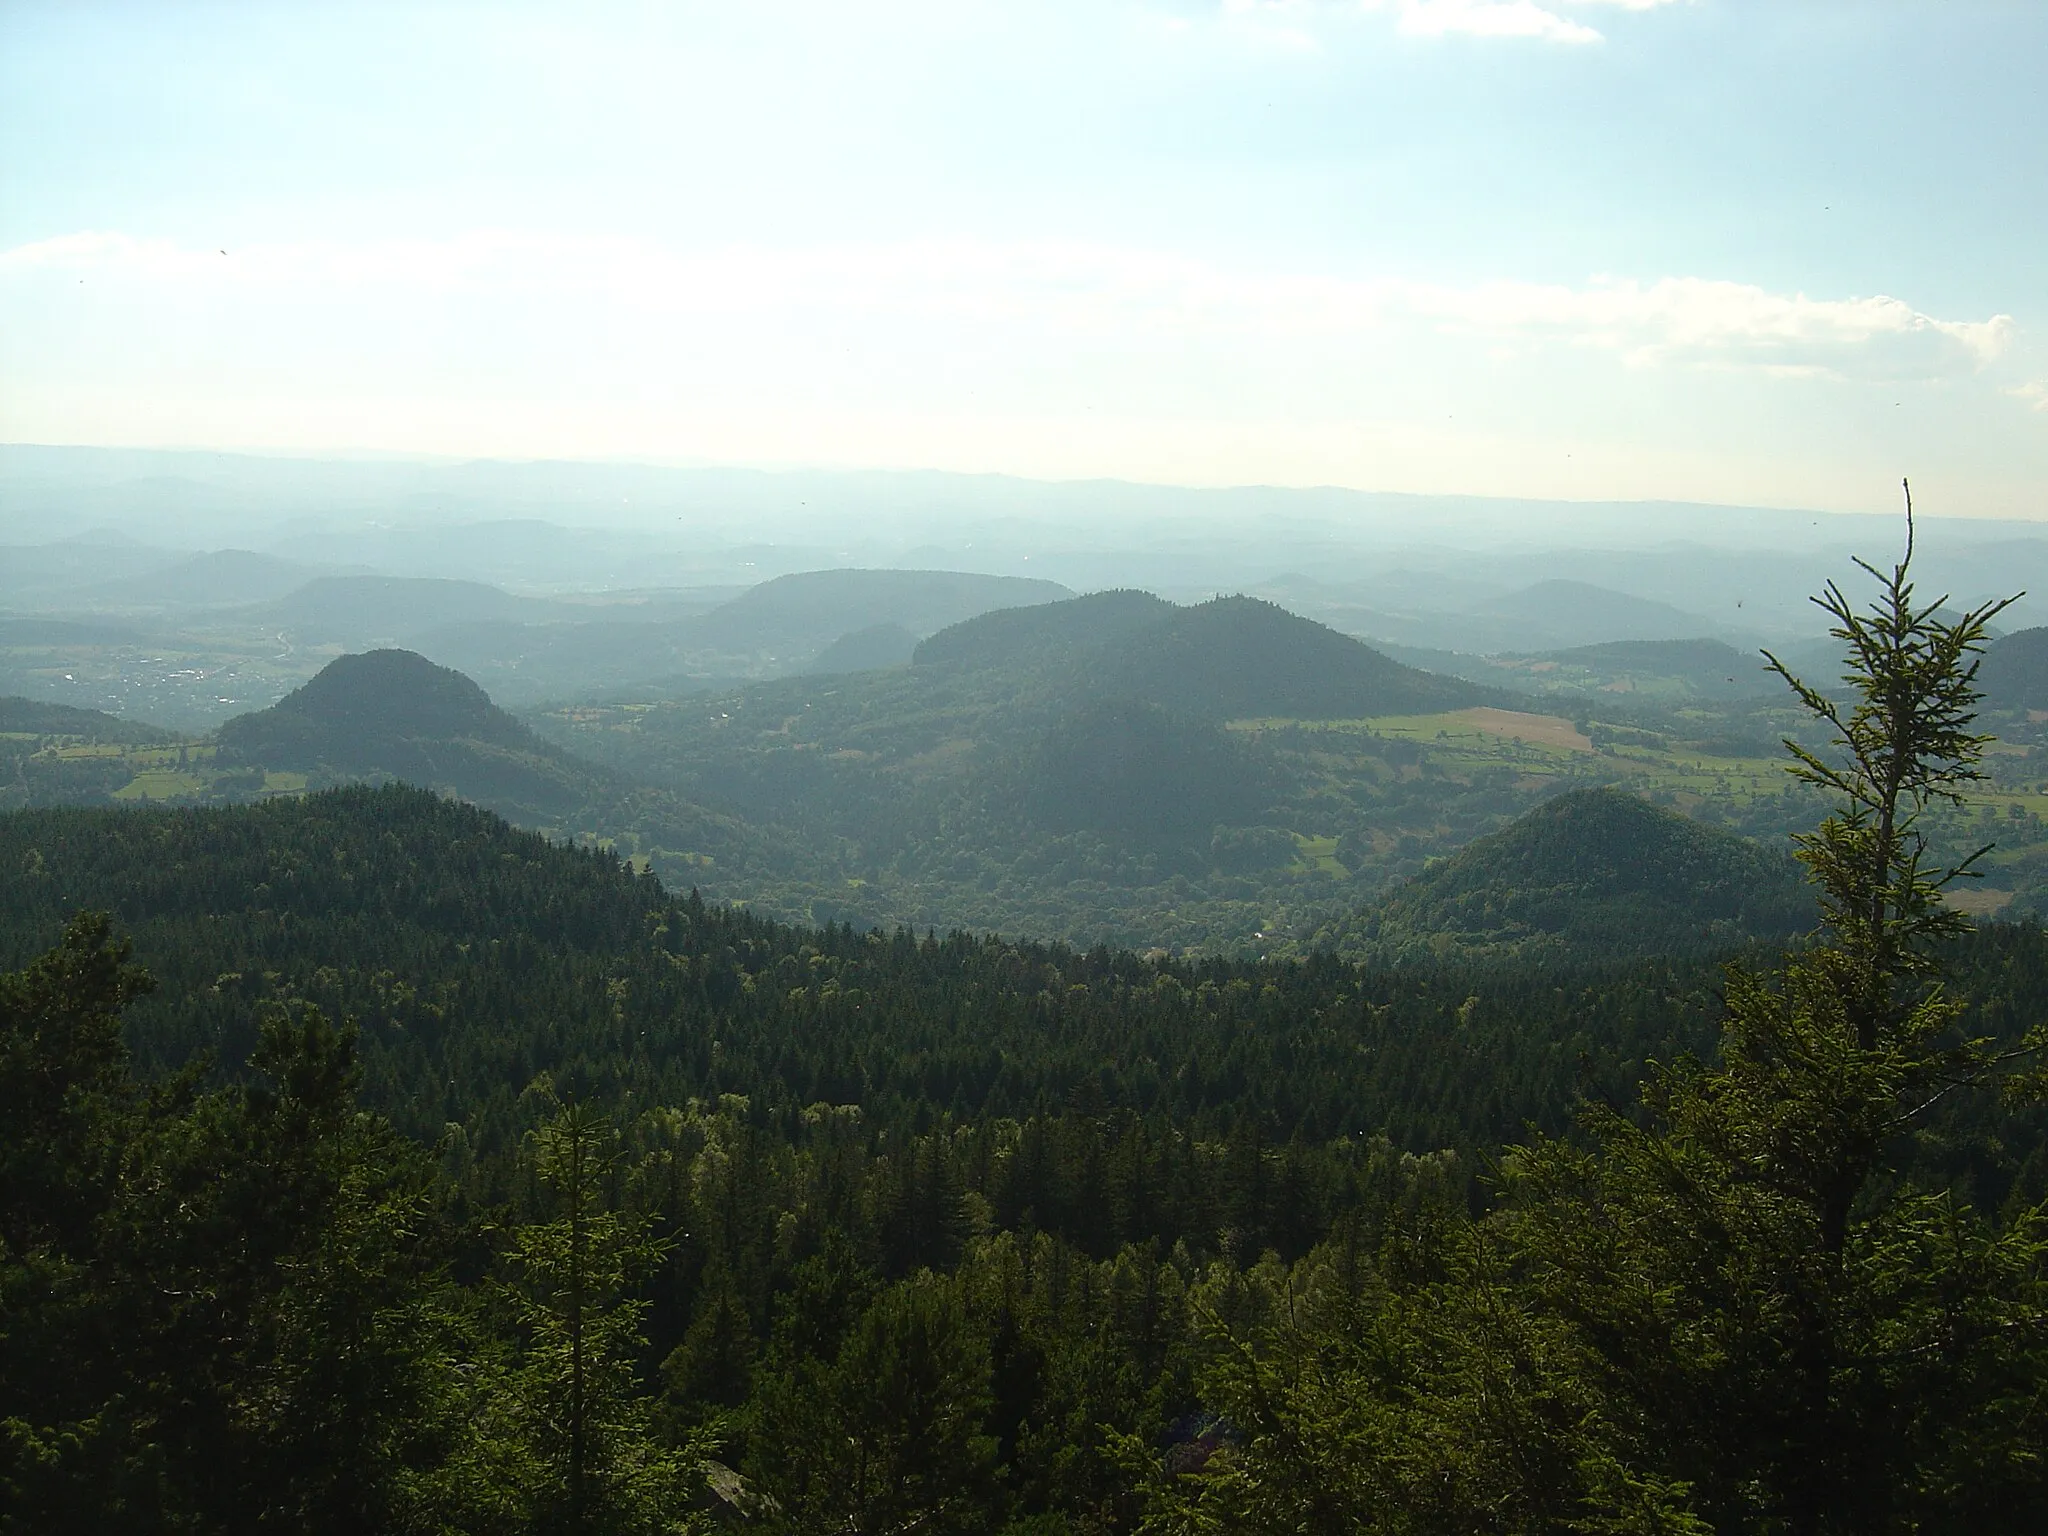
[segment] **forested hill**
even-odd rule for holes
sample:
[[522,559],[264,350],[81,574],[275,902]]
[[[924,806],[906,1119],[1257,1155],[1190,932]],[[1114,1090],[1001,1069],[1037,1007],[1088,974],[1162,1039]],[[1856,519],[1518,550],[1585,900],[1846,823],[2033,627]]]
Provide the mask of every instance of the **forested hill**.
[[82,741],[127,744],[176,742],[180,734],[142,721],[131,720],[92,709],[83,709],[15,696],[0,696],[0,735],[72,737]]
[[1782,941],[1813,927],[1819,916],[1810,890],[1790,855],[1656,807],[1623,790],[1596,788],[1562,794],[1424,871],[1333,935],[1345,950],[1393,957],[1454,956],[1527,959],[1539,954],[1574,953],[1584,957],[1711,954],[1752,940]]
[[423,1139],[456,1122],[476,1145],[505,1146],[521,1125],[520,1095],[541,1074],[622,1108],[739,1093],[782,1125],[814,1103],[858,1103],[875,1131],[997,1116],[1124,1116],[1221,1138],[1241,1123],[1265,1139],[1322,1141],[1383,1129],[1414,1150],[1491,1144],[1532,1119],[1560,1125],[1582,1067],[1624,1092],[1645,1056],[1701,1039],[1711,973],[1652,965],[1639,977],[1361,973],[1347,963],[1149,963],[1127,953],[781,925],[675,895],[604,853],[551,844],[480,810],[409,788],[344,789],[223,810],[33,810],[0,818],[0,868],[21,873],[0,888],[0,967],[17,964],[55,940],[67,913],[105,907],[163,986],[133,1012],[133,1038],[145,1061],[167,1068],[205,1050],[232,1064],[248,1053],[258,1005],[299,996],[361,1023],[370,1100]]
[[913,657],[916,664],[1016,670],[1092,653],[1161,622],[1175,611],[1174,605],[1148,592],[1121,589],[1097,592],[1066,601],[996,610],[944,628],[920,643]]
[[1196,717],[1220,720],[1259,718],[1336,719],[1435,712],[1491,702],[1495,696],[1471,683],[1406,667],[1355,639],[1260,599],[1224,597],[1177,611],[1102,655],[1093,666],[1093,685],[1108,695],[1122,694]]
[[548,757],[562,758],[511,715],[493,705],[483,689],[460,673],[405,650],[385,649],[341,656],[275,706],[228,720],[217,732],[223,750],[254,763],[306,769],[330,766],[352,772],[384,771],[415,778],[434,770],[433,749],[438,744],[463,741]]
[[1209,720],[1272,718],[1332,719],[1429,712],[1492,702],[1496,694],[1462,680],[1419,671],[1396,662],[1362,642],[1260,599],[1232,595],[1181,608],[1146,593],[1115,591],[1029,609],[1000,611],[971,619],[933,636],[916,649],[915,665],[1005,671],[1021,687],[1033,682],[1080,697],[1130,700]]
[[[645,786],[545,740],[493,702],[473,680],[406,650],[384,650],[341,656],[275,706],[228,720],[216,734],[223,792],[262,792],[283,769],[293,775],[283,787],[321,787],[354,781],[402,781],[461,797],[554,836],[624,843],[642,852],[643,861],[694,872],[724,893],[772,868],[785,873],[803,869],[802,851],[771,829],[750,827],[663,789]],[[254,775],[245,786],[234,778],[237,768]]]
[[[1359,721],[1369,716],[1476,707],[1495,696],[1475,685],[1406,668],[1357,641],[1262,601],[1230,597],[1183,608],[1144,592],[1112,591],[969,618],[924,640],[908,667],[772,681],[714,695],[563,709],[536,718],[551,738],[705,804],[735,807],[751,824],[787,827],[818,857],[817,877],[770,880],[747,894],[764,909],[824,920],[980,929],[1061,940],[1218,951],[1267,945],[1269,932],[1299,937],[1356,909],[1439,838],[1462,840],[1498,825],[1534,793],[1476,775],[1426,774],[1413,744],[1390,744]],[[1311,734],[1275,720],[1331,722]]]
[[[1444,964],[1358,967],[1326,955],[1308,962],[1143,961],[1127,952],[787,925],[680,896],[604,852],[552,844],[482,810],[405,787],[349,788],[219,810],[28,810],[1,817],[0,940],[0,969],[53,943],[68,913],[106,908],[163,986],[133,1014],[133,1038],[144,1059],[163,1069],[208,1050],[230,1065],[245,1056],[260,1003],[299,997],[361,1022],[372,1102],[425,1139],[452,1120],[480,1144],[502,1145],[519,1124],[518,1098],[540,1074],[620,1107],[741,1093],[780,1124],[814,1103],[860,1103],[872,1129],[1028,1115],[1127,1116],[1219,1137],[1240,1123],[1283,1143],[1384,1131],[1410,1149],[1492,1146],[1532,1121],[1560,1127],[1579,1086],[1625,1095],[1645,1059],[1709,1040],[1719,973],[1713,960],[1627,960],[1540,949],[1518,966]],[[2016,928],[2023,953],[2048,966],[2036,929]]]
[[[1708,1048],[1722,979],[1711,963],[1494,966],[1145,961],[1129,953],[778,924],[675,894],[606,853],[549,843],[475,807],[389,784],[218,809],[40,809],[0,815],[0,1351],[0,1531],[151,1528],[311,1532],[688,1531],[718,1521],[781,1536],[839,1529],[1054,1536],[1135,1532],[1160,1491],[1235,1487],[1177,1476],[1258,1446],[1262,1394],[1332,1370],[1331,1414],[1352,1414],[1391,1339],[1422,1440],[1481,1445],[1482,1493],[1533,1413],[1496,1432],[1482,1406],[1512,1361],[1536,1376],[1518,1405],[1584,1390],[1553,1346],[1532,1364],[1520,1354],[1543,1322],[1522,1269],[1471,1263],[1547,1209],[1513,1205],[1473,1222],[1500,1142],[1567,1127],[1578,1097],[1626,1103],[1648,1060]],[[1959,1092],[1902,1151],[1947,1234],[2048,1184],[2042,1115]],[[2034,926],[1980,930],[1943,957],[1970,1030],[2012,1042],[2048,991],[2048,943]],[[1653,1378],[1681,1429],[1726,1401],[1714,1361]],[[83,908],[107,908],[158,985],[145,995],[90,921],[19,975]],[[1570,1241],[1663,1240],[1656,1219],[1558,1214]],[[1500,1160],[1504,1179],[1562,1166],[1586,1182],[1579,1143],[1536,1143]],[[2042,1503],[2020,1461],[2013,1520],[1969,1526],[2018,1534]],[[1691,1293],[1649,1270],[1649,1331]],[[1999,1296],[1982,1335],[2004,1341],[2025,1319]],[[1709,1205],[1713,1244],[1755,1182]],[[1795,1399],[1774,1376],[1741,1400],[1754,1411]],[[1650,1189],[1668,1216],[1672,1164],[1655,1162]],[[1473,1301],[1468,1267],[1511,1277]],[[1785,1356],[1752,1329],[1745,1360]],[[1722,1246],[1699,1265],[1719,1298]],[[1230,1518],[1214,1529],[1302,1529]]]
[[2015,631],[1994,641],[1983,658],[1978,677],[1988,708],[2023,712],[2048,709],[2048,626]]

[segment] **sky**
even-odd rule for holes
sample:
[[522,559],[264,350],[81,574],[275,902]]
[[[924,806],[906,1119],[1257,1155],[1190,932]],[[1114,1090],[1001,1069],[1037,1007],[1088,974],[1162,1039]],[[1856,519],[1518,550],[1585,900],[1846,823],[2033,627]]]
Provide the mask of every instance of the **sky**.
[[267,451],[950,469],[1032,476],[1891,510],[1903,475],[1932,513],[2048,519],[2048,5],[1891,0],[1162,0],[493,4],[0,2],[0,441]]

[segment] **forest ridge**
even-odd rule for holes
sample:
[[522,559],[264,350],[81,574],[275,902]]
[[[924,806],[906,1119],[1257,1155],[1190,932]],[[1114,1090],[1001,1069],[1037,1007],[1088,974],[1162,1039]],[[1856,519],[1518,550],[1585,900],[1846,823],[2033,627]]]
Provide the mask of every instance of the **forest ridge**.
[[[611,850],[563,845],[422,789],[361,786],[213,808],[41,808],[0,820],[0,941],[23,967],[0,983],[5,1182],[4,1487],[7,1528],[660,1531],[719,1525],[790,1531],[2032,1531],[2048,1507],[2034,1411],[2048,1374],[2048,1128],[2039,1094],[2048,947],[2037,924],[1972,926],[1942,899],[1953,874],[1931,814],[1978,782],[1977,661],[1991,614],[1919,606],[1902,566],[1870,612],[1838,608],[1853,688],[1796,695],[1832,748],[1791,747],[1794,771],[1833,811],[1800,840],[1808,894],[1756,848],[1607,788],[1561,797],[1399,890],[1359,935],[1376,959],[1157,958],[875,926],[789,924],[676,892]],[[587,775],[452,674],[435,674],[481,772]],[[1819,933],[1780,955],[1762,941],[1819,911]],[[1727,924],[1704,948],[1662,943],[1703,920]]]

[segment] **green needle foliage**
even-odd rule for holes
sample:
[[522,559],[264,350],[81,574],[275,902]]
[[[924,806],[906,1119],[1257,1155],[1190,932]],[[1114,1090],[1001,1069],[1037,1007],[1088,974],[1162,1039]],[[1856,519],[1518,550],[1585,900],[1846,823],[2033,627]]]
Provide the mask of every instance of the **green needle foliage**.
[[1794,680],[1806,708],[1836,727],[1838,758],[1794,748],[1793,773],[1838,795],[1840,807],[1800,848],[1823,902],[1824,932],[1771,977],[1731,968],[1718,1061],[1681,1060],[1653,1071],[1638,1111],[1597,1103],[1581,1113],[1582,1138],[1541,1138],[1503,1159],[1497,1212],[1339,1264],[1327,1249],[1292,1272],[1250,1277],[1261,1295],[1234,1320],[1214,1313],[1208,1396],[1240,1432],[1193,1474],[1169,1475],[1127,1442],[1127,1457],[1150,1481],[1152,1531],[1841,1532],[2036,1532],[2048,1522],[2048,1209],[2035,1205],[1996,1224],[1943,1190],[1916,1188],[1897,1171],[1916,1131],[1944,1097],[1984,1087],[2048,1040],[2041,1027],[2006,1053],[1964,1036],[1965,1009],[1941,988],[1942,945],[1963,927],[1940,894],[1967,866],[1930,869],[1916,822],[1923,808],[1970,783],[1984,738],[1973,732],[1975,657],[1996,603],[1951,620],[1914,598],[1909,548],[1862,614],[1832,585],[1823,599],[1849,654],[1850,709]]
[[508,1235],[507,1266],[512,1275],[503,1288],[523,1350],[509,1382],[509,1432],[486,1450],[500,1457],[497,1482],[523,1494],[522,1523],[530,1530],[575,1536],[684,1529],[689,1523],[683,1493],[685,1463],[698,1458],[659,1447],[651,1432],[651,1403],[640,1387],[641,1319],[648,1307],[634,1289],[663,1256],[665,1246],[649,1237],[645,1219],[610,1209],[605,1195],[620,1165],[617,1133],[609,1120],[583,1102],[562,1108],[532,1136],[531,1171],[554,1205],[554,1220],[517,1225]]

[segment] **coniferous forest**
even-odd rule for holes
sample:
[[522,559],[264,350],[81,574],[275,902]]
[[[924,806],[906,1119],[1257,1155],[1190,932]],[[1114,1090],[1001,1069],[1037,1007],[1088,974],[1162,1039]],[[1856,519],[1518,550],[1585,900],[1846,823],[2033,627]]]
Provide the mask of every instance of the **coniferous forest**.
[[1850,691],[1794,690],[1833,747],[1791,747],[1791,770],[1835,809],[1799,846],[1821,926],[1792,945],[1726,954],[1412,949],[1375,962],[1148,959],[968,935],[780,925],[415,788],[352,788],[220,810],[21,810],[0,829],[0,1528],[10,1531],[779,1532],[2036,1532],[2048,1523],[2048,1115],[2041,1055],[2048,941],[2037,924],[1972,926],[1943,901],[1952,875],[1916,830],[1977,772],[1974,659],[1990,615],[1918,607],[1902,566],[1867,614],[1834,599]]

